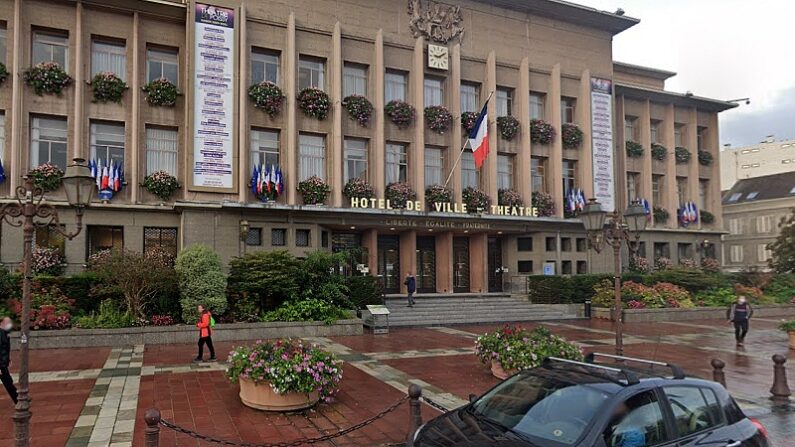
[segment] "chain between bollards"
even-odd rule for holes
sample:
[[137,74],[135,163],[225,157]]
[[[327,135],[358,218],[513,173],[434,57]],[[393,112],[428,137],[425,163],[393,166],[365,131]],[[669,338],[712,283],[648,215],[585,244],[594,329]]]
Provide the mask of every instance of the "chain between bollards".
[[716,358],[711,360],[711,365],[713,368],[713,381],[721,384],[725,388],[727,388],[726,383],[725,374],[723,370],[725,366],[725,362]]
[[773,384],[770,390],[771,394],[772,394],[771,399],[777,402],[785,402],[789,401],[789,398],[792,393],[791,392],[787,382],[786,371],[784,364],[787,358],[779,354],[776,354],[771,357],[774,363],[774,369]]

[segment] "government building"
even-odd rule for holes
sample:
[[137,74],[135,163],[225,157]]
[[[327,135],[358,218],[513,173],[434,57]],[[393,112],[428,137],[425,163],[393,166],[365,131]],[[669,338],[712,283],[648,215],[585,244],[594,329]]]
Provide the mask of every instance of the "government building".
[[[90,255],[104,249],[147,250],[156,246],[174,252],[192,244],[208,244],[226,260],[259,250],[287,249],[299,257],[312,250],[362,249],[361,271],[382,276],[387,293],[400,293],[405,273],[415,273],[420,293],[445,293],[519,290],[528,274],[577,274],[612,271],[612,256],[590,251],[577,211],[587,198],[595,197],[607,208],[622,211],[631,200],[644,200],[651,219],[638,253],[650,261],[663,257],[676,262],[720,257],[722,222],[717,113],[735,106],[729,102],[666,91],[663,84],[675,73],[613,61],[612,37],[640,23],[636,18],[552,0],[214,0],[204,3],[191,0],[0,0],[0,59],[9,73],[0,86],[0,152],[5,181],[0,186],[3,203],[11,202],[27,171],[49,162],[63,169],[75,158],[87,159],[99,177],[95,203],[85,211],[83,232],[68,242],[46,227],[37,231],[35,244],[61,249],[70,272],[82,270]],[[487,101],[488,154],[480,170],[465,143],[471,121]],[[22,258],[22,230],[3,225],[0,262],[14,269]],[[55,93],[43,92],[35,73],[61,68],[72,78]],[[173,194],[154,195],[143,182],[162,170],[181,184]],[[61,208],[61,223],[74,230],[74,218],[61,187],[45,193],[48,201]],[[118,102],[103,97],[95,79],[122,80],[127,87]],[[298,185],[309,178],[313,191],[299,192]],[[449,200],[438,198],[446,183]]]

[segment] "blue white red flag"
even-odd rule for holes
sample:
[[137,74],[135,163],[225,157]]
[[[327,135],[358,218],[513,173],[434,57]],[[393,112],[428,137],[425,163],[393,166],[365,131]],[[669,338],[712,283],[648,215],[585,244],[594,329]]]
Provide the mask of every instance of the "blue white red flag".
[[488,116],[487,112],[488,100],[483,107],[473,129],[469,132],[468,144],[473,153],[476,169],[480,168],[488,155],[489,151],[488,134]]

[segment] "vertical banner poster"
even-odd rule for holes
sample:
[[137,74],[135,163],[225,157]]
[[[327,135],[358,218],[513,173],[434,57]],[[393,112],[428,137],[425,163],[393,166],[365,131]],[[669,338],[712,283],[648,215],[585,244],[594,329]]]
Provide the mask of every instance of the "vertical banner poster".
[[234,187],[234,139],[233,141],[235,101],[233,76],[235,65],[234,49],[235,45],[234,10],[215,6],[197,3],[195,13],[194,55],[194,108],[193,187],[228,189]]
[[593,173],[594,177],[593,182],[594,197],[598,200],[604,210],[610,212],[615,211],[614,155],[613,148],[612,88],[612,80],[591,77],[591,114]]

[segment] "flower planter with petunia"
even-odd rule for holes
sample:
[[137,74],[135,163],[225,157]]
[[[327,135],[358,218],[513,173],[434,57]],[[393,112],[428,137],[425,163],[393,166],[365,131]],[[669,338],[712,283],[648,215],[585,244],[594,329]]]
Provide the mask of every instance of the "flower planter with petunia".
[[315,205],[324,204],[331,191],[330,186],[317,176],[312,176],[298,183],[297,187],[297,191],[301,194],[304,205]]
[[178,98],[181,94],[176,85],[166,78],[158,78],[148,83],[141,87],[145,95],[146,102],[153,106],[162,107],[174,107]]
[[342,105],[346,110],[351,119],[355,120],[361,127],[367,127],[372,116],[373,111],[373,107],[370,101],[364,96],[354,94],[346,97],[342,100]]
[[489,208],[491,201],[487,193],[479,189],[471,187],[467,187],[462,192],[462,201],[467,207],[467,213],[481,213]]
[[534,191],[532,194],[532,198],[531,202],[533,207],[537,209],[538,216],[543,217],[549,217],[555,215],[555,207],[554,200],[550,194],[545,192],[539,191]]
[[125,92],[128,88],[127,84],[113,72],[99,72],[88,83],[92,91],[92,102],[108,103],[106,102],[120,103]]
[[516,190],[512,189],[498,189],[498,204],[502,206],[517,207],[523,206],[523,201],[520,194]]
[[715,216],[711,212],[704,210],[700,210],[700,218],[702,223],[708,225],[712,224],[715,220]]
[[401,209],[406,208],[407,202],[416,200],[417,195],[407,183],[403,182],[394,182],[387,185],[385,189],[385,199],[389,201],[390,207],[394,209]]
[[150,193],[157,197],[163,202],[168,201],[171,197],[181,186],[177,178],[165,171],[161,170],[146,176],[140,185]]
[[320,89],[312,87],[307,87],[300,91],[297,96],[297,103],[299,108],[306,116],[322,120],[326,119],[328,116],[330,108],[330,100],[327,93]]
[[583,132],[576,124],[570,123],[564,123],[561,128],[561,135],[563,147],[565,149],[577,149],[581,146],[584,136]]
[[651,143],[651,152],[652,158],[656,160],[661,161],[665,160],[667,156],[667,148],[659,143]]
[[469,134],[474,128],[477,122],[478,117],[478,113],[472,112],[463,112],[460,117],[461,125],[464,130],[466,134]]
[[443,106],[429,106],[424,109],[424,116],[427,127],[431,130],[441,135],[448,131],[452,125],[453,117],[449,110]]
[[712,164],[713,160],[713,156],[710,152],[703,150],[698,150],[698,154],[697,155],[699,163],[700,164],[704,166],[709,166]]
[[653,215],[655,223],[665,223],[669,221],[670,215],[668,211],[664,208],[659,206],[653,206]]
[[555,129],[551,124],[539,119],[532,119],[530,122],[530,126],[531,142],[537,144],[547,145],[552,143],[555,137]]
[[357,178],[353,178],[346,183],[343,189],[343,195],[350,199],[356,198],[359,199],[370,199],[375,197],[374,187],[363,179]]
[[414,121],[416,117],[416,112],[414,107],[403,101],[397,100],[393,100],[385,105],[385,114],[391,121],[401,129],[404,129],[410,126]]
[[681,147],[676,147],[674,152],[676,163],[681,164],[685,164],[689,162],[692,157],[691,152],[687,148],[679,146]]
[[425,195],[425,199],[429,209],[433,210],[435,204],[440,203],[448,203],[452,202],[452,191],[448,188],[442,185],[436,184],[426,188]]
[[502,138],[507,141],[511,141],[518,133],[520,129],[520,123],[518,119],[512,116],[502,116],[497,118],[497,128]]
[[631,140],[627,140],[625,144],[626,155],[633,158],[642,157],[644,151],[643,146],[639,143]]
[[57,165],[50,163],[45,163],[31,170],[28,175],[32,178],[35,187],[41,188],[43,192],[51,192],[56,190],[60,187],[64,173]]
[[255,108],[262,110],[272,118],[281,112],[285,98],[279,86],[272,82],[268,81],[264,81],[257,84],[251,85],[248,90],[248,95],[254,104]]
[[64,89],[72,83],[72,79],[58,63],[50,61],[51,62],[41,62],[25,70],[23,74],[23,79],[25,83],[33,89],[35,94],[41,96],[45,94],[50,94],[61,95]]

